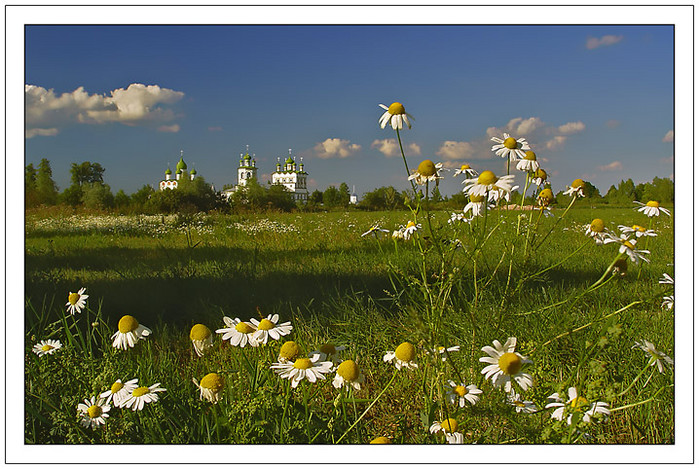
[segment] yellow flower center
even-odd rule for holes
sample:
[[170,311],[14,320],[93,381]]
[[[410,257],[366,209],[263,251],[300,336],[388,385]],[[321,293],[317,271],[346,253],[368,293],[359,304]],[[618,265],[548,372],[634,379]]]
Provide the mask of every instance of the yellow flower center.
[[435,164],[430,160],[423,160],[419,165],[417,170],[419,174],[425,177],[430,177],[435,175],[437,170]]
[[275,324],[271,321],[265,318],[261,320],[258,326],[257,325],[258,330],[269,330],[274,328]]
[[484,170],[479,176],[477,180],[478,183],[484,185],[491,185],[497,182],[498,179],[493,172],[489,170]]
[[414,222],[413,221],[409,221],[406,226],[406,228],[411,228],[416,226]]
[[134,331],[138,328],[139,324],[137,320],[133,316],[129,315],[124,315],[120,320],[118,324],[118,328],[121,333],[126,333]]
[[643,227],[638,225],[633,225],[632,228],[633,230],[641,232],[645,232],[646,230],[647,229]]
[[524,159],[530,160],[532,161],[536,161],[536,154],[532,151],[527,151],[526,150]]
[[406,112],[404,107],[401,103],[397,102],[395,102],[389,106],[388,111],[390,114],[395,115],[405,114]]
[[150,388],[143,386],[136,388],[131,394],[135,397],[139,397],[144,395],[150,392]]
[[543,200],[545,201],[549,201],[553,200],[553,193],[551,189],[545,188],[547,189],[544,189],[540,192],[538,197]]
[[585,184],[583,180],[578,178],[579,179],[574,180],[571,186],[571,187],[575,188],[579,188],[584,186],[584,184]]
[[211,336],[211,332],[208,327],[202,324],[196,324],[191,328],[190,333],[190,340],[205,340]]
[[547,178],[547,173],[541,168],[540,168],[534,173],[534,177],[542,179],[542,180],[546,180]]
[[597,233],[602,233],[605,228],[604,222],[602,219],[596,218],[590,224],[590,230]]
[[307,369],[312,367],[313,365],[311,359],[307,358],[298,358],[294,363],[293,367],[299,369]]
[[453,392],[461,397],[464,397],[468,392],[467,388],[461,385],[459,385],[453,388]]
[[464,171],[472,168],[470,166],[469,164],[463,164],[461,167],[461,171]]
[[509,375],[516,375],[520,370],[522,366],[522,361],[520,357],[516,354],[511,352],[507,352],[500,357],[498,361],[498,365],[500,369],[504,374]]
[[48,344],[46,344],[41,347],[41,350],[46,352],[54,348],[54,347]]
[[336,347],[332,344],[328,343],[320,346],[319,349],[322,352],[327,355],[331,355],[336,353],[337,352]]
[[341,363],[338,367],[337,372],[341,377],[347,381],[355,381],[359,376],[359,368],[357,364],[352,360],[346,360]]
[[388,438],[381,436],[370,441],[370,444],[390,444],[390,440]]
[[509,149],[516,149],[518,145],[517,141],[513,137],[509,137],[505,139],[503,143],[504,147],[508,148]]
[[110,389],[111,389],[112,394],[116,393],[121,390],[124,386],[124,384],[118,381],[114,383],[113,384]]
[[635,250],[635,246],[629,241],[624,241],[623,245],[627,247],[632,250]]
[[412,344],[408,342],[404,342],[398,346],[395,350],[395,357],[404,362],[411,362],[416,356],[416,352],[415,348]]
[[96,405],[92,405],[87,409],[87,413],[90,418],[96,418],[102,415],[102,409],[101,407]]
[[575,411],[581,410],[581,408],[589,405],[589,403],[587,399],[581,396],[579,396],[575,398],[569,403],[574,412]]
[[235,327],[236,331],[246,334],[251,333],[255,331],[255,329],[251,327],[251,326],[244,322],[239,322]]
[[452,433],[456,432],[458,428],[458,424],[455,418],[448,418],[441,423],[441,427],[448,433]]
[[515,400],[514,402],[513,400],[513,404],[518,407],[525,407],[525,405],[522,401],[518,400]]
[[296,342],[292,341],[286,341],[282,346],[279,353],[280,357],[290,360],[294,359],[300,355],[301,351],[299,347]]
[[71,305],[76,305],[80,298],[80,295],[77,293],[70,293],[68,299]]
[[223,377],[216,373],[210,373],[203,377],[200,383],[200,387],[208,389],[217,394],[223,388],[224,384]]
[[469,198],[472,203],[482,203],[484,199],[484,196],[471,194],[470,196],[469,194]]
[[659,203],[656,201],[651,200],[647,202],[646,206],[651,207],[659,208]]

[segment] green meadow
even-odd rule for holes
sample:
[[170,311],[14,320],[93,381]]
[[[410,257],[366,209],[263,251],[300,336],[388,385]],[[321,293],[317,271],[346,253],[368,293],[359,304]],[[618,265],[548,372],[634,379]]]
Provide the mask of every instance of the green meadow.
[[[562,218],[566,207],[555,207],[550,219],[528,211],[490,210],[485,220],[449,224],[450,211],[418,212],[419,231],[408,240],[392,238],[391,233],[415,217],[411,211],[124,216],[52,210],[29,210],[26,216],[25,442],[30,443],[367,443],[382,436],[392,443],[415,444],[443,443],[457,431],[443,424],[453,418],[464,443],[517,443],[674,444],[674,369],[665,360],[662,374],[650,355],[634,344],[647,340],[673,358],[674,311],[663,306],[663,297],[673,295],[673,285],[659,284],[665,272],[674,278],[673,218],[663,215],[651,219],[658,236],[639,238],[637,249],[648,249],[648,262],[627,262],[628,270],[612,269],[620,244],[596,245],[586,234],[586,225],[598,217],[611,232],[619,233],[618,225],[649,225],[649,218],[632,207],[600,208],[582,199]],[[313,383],[303,379],[296,387],[270,367],[278,362],[282,344],[295,341],[303,356],[330,343],[339,349],[336,363],[352,359],[363,375],[359,388],[332,386],[335,369]],[[115,380],[127,381],[138,377],[140,386],[161,385],[158,400],[137,411],[112,405],[104,424],[92,428],[81,425],[77,405],[110,389]],[[273,314],[293,326],[291,333],[257,347],[235,347],[214,331],[226,327],[222,317],[263,320]],[[513,395],[484,377],[481,348],[516,337],[516,352],[527,359],[511,370]],[[153,333],[125,351],[112,347],[112,338],[123,315],[131,315]],[[397,368],[383,357],[406,341],[414,346],[413,367]],[[213,343],[199,358],[189,337],[193,325],[204,324],[212,333]],[[448,399],[455,389],[449,382],[478,387],[477,403],[461,406]],[[222,378],[215,403],[205,399],[198,384],[210,372]],[[86,287],[87,305],[76,315],[65,313],[68,294]],[[32,354],[32,346],[45,339],[60,340],[63,346],[52,354]],[[533,384],[522,387],[516,377],[522,363]],[[564,409],[569,421],[551,418],[555,409]],[[609,413],[595,413],[595,402],[604,402]],[[390,232],[361,235],[376,225]],[[561,406],[545,407],[557,392]],[[439,346],[460,348],[444,354],[437,351]],[[568,395],[574,386],[579,398]]]

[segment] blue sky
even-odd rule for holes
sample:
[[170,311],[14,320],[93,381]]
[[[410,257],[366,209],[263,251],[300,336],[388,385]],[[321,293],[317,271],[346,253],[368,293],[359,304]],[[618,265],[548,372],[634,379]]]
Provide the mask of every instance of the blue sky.
[[[94,161],[105,166],[105,179],[115,193],[119,188],[131,193],[145,184],[157,185],[169,163],[173,169],[183,149],[186,163],[218,188],[236,181],[237,160],[248,144],[256,155],[262,182],[266,182],[278,157],[289,153],[304,157],[311,190],[346,181],[359,194],[384,185],[408,188],[402,161],[395,153],[395,131],[379,128],[380,104],[400,101],[415,118],[413,128],[401,133],[411,169],[427,158],[451,168],[467,162],[479,170],[490,169],[502,175],[505,162],[490,151],[490,136],[505,133],[527,138],[558,192],[578,176],[590,181],[605,193],[609,186],[630,177],[637,183],[673,175],[673,28],[667,26],[259,26],[26,26],[26,82],[27,88],[26,163],[38,163],[44,156],[51,161],[55,179],[62,190],[69,184],[70,162]],[[444,195],[461,190],[460,179],[446,172],[440,187]]]

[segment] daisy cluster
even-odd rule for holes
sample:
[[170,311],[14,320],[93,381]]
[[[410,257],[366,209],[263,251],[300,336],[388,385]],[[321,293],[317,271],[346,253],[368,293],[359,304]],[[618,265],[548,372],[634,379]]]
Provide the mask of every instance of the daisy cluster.
[[286,224],[265,218],[254,222],[244,223],[237,222],[228,226],[231,228],[242,231],[249,235],[255,235],[266,232],[282,234],[289,233],[301,233],[300,229],[296,226],[292,224]]

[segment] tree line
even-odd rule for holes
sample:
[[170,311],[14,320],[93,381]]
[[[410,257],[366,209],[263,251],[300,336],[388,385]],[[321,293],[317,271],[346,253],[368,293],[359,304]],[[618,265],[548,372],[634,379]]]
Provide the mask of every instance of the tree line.
[[[261,185],[255,180],[249,180],[246,186],[236,191],[227,199],[200,176],[192,178],[185,170],[179,179],[177,189],[157,191],[147,184],[131,194],[126,194],[121,188],[115,195],[103,178],[105,170],[98,162],[70,163],[71,184],[61,192],[53,179],[51,165],[48,159],[43,158],[36,168],[32,163],[25,166],[25,206],[29,208],[41,206],[62,205],[98,210],[110,210],[125,213],[166,213],[208,211],[215,210],[232,213],[269,210],[284,211],[309,211],[353,209],[371,211],[394,210],[405,210],[407,204],[412,202],[415,195],[407,190],[400,191],[392,186],[384,186],[365,193],[357,204],[350,204],[351,193],[348,184],[330,185],[323,191],[317,189],[310,194],[306,203],[297,203],[290,192],[280,185]],[[584,191],[587,200],[594,204],[627,205],[635,201],[655,200],[662,203],[674,203],[674,183],[671,179],[655,177],[651,182],[635,184],[632,179],[621,180],[618,185],[612,185],[603,197],[593,184],[586,181]],[[433,187],[428,201],[433,209],[460,209],[468,202],[464,193],[459,192],[449,197],[442,197],[438,187]],[[556,195],[556,203],[566,206],[571,199],[560,191]],[[518,191],[513,191],[511,203],[520,204],[522,195]],[[524,204],[535,204],[534,198],[529,196],[525,199]]]

